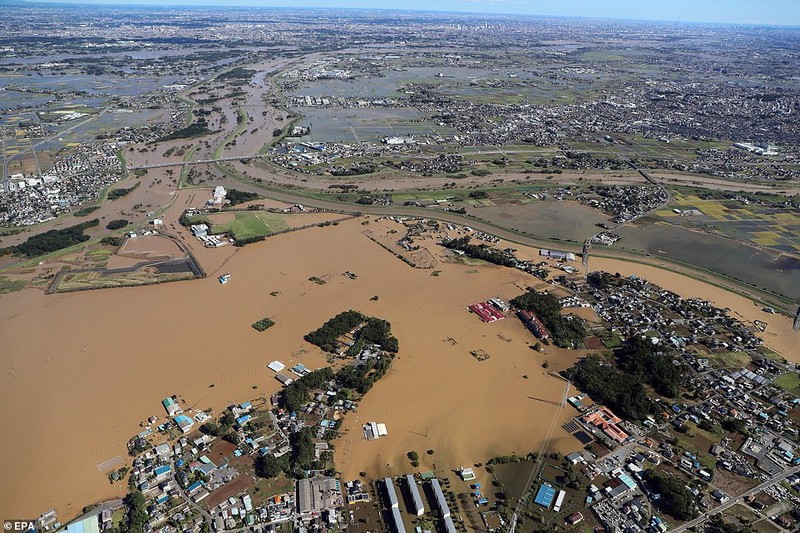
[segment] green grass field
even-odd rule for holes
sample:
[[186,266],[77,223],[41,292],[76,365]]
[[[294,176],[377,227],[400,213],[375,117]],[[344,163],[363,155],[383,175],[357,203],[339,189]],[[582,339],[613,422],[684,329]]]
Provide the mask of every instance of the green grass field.
[[709,355],[708,358],[711,363],[716,367],[737,368],[743,367],[750,362],[750,356],[743,352],[728,352],[728,353]]
[[5,277],[0,277],[0,294],[3,294],[18,291],[25,287],[25,282],[20,280],[11,280]]
[[781,375],[774,382],[775,385],[788,392],[797,396],[800,396],[800,373],[796,372],[792,372]]
[[224,223],[215,223],[212,216],[211,219],[214,233],[231,233],[237,239],[243,239],[262,236],[267,236],[279,231],[286,229],[288,225],[285,221],[285,217],[281,215],[269,213],[241,212],[243,213],[235,213],[235,217],[232,221]]

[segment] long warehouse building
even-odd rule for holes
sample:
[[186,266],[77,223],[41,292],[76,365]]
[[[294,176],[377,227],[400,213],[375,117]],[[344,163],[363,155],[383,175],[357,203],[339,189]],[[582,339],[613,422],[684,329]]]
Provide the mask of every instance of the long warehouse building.
[[400,512],[398,508],[392,508],[391,513],[392,511],[392,516],[394,524],[394,533],[406,533],[406,531]]
[[391,509],[399,509],[399,503],[395,489],[391,477],[385,477],[384,481],[387,497],[388,504]]
[[424,513],[424,507],[420,493],[417,485],[413,475],[409,474],[405,476],[406,481],[408,490],[412,500],[413,509],[411,510],[418,516],[422,516]]
[[431,481],[431,486],[433,490],[436,501],[437,506],[440,512],[441,512],[442,518],[446,518],[450,516],[450,510],[443,492],[439,483],[438,479],[434,478]]

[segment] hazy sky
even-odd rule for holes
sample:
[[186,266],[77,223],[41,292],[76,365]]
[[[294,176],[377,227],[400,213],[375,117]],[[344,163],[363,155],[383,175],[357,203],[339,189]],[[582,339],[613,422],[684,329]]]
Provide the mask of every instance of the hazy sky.
[[[498,13],[562,16],[575,16],[656,20],[795,25],[800,26],[800,0],[447,0],[441,1],[407,0],[396,2],[375,0],[136,0],[83,0],[79,3],[97,3],[124,5],[198,5],[316,7],[385,8]],[[69,0],[50,0],[62,2],[77,3]]]

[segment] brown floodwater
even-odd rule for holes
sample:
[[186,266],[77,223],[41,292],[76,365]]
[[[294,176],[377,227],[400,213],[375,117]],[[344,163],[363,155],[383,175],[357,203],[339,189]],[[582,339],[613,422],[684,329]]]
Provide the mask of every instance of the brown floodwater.
[[[275,359],[317,368],[325,365],[325,356],[301,337],[338,312],[352,308],[390,320],[402,348],[390,372],[371,390],[357,412],[347,416],[337,447],[337,463],[346,478],[367,470],[372,475],[411,470],[405,453],[418,450],[423,468],[449,469],[482,461],[500,453],[538,451],[547,439],[560,452],[579,448],[580,444],[559,427],[571,409],[555,407],[565,393],[565,382],[546,374],[541,365],[547,359],[553,372],[572,364],[578,352],[554,350],[542,355],[528,348],[535,340],[513,317],[487,325],[465,309],[468,304],[495,296],[510,298],[537,280],[518,271],[492,266],[472,266],[439,262],[437,277],[429,270],[412,269],[363,235],[362,218],[331,226],[284,234],[242,249],[194,249],[209,278],[160,285],[48,295],[33,289],[0,296],[0,430],[5,434],[0,452],[0,516],[33,517],[54,506],[65,522],[90,502],[124,494],[125,484],[110,484],[98,466],[119,456],[127,460],[125,442],[141,430],[140,423],[151,415],[163,416],[160,399],[178,393],[192,409],[212,407],[217,413],[229,404],[272,393],[280,386],[265,365]],[[388,424],[389,437],[365,443],[359,426],[372,420]],[[664,276],[655,280],[674,290],[690,286],[685,278]],[[271,317],[277,324],[261,334],[249,326],[262,317]],[[393,223],[372,221],[368,227],[375,232],[398,227]],[[211,274],[223,270],[232,274],[230,282],[221,286]],[[622,263],[608,267],[621,273],[627,265],[646,276],[648,268]],[[710,296],[726,298],[723,291],[700,283]],[[480,362],[469,354],[482,349],[490,358]],[[429,240],[423,242],[441,259],[441,251]],[[327,281],[321,285],[308,280],[313,275]],[[779,329],[771,344],[781,346]],[[341,275],[347,271],[358,274],[355,280]]]

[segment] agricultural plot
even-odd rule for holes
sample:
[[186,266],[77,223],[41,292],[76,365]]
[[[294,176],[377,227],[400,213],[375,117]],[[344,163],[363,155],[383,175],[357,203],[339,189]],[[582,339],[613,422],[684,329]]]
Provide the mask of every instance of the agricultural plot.
[[237,239],[245,239],[255,237],[270,235],[278,231],[287,229],[288,225],[285,220],[285,216],[262,212],[238,212],[233,214],[227,213],[209,216],[214,233],[230,233]]
[[796,372],[791,372],[782,375],[775,380],[773,384],[795,395],[800,395],[800,373]]
[[420,112],[414,109],[338,109],[298,108],[298,112],[304,114],[302,124],[311,128],[311,133],[304,140],[327,142],[351,142],[378,141],[385,137],[433,134],[446,135],[458,134],[452,128],[440,126],[425,119]]
[[[787,253],[800,253],[800,210],[785,208],[775,208],[752,204],[746,205],[734,200],[725,200],[703,199],[697,196],[676,194],[670,208],[657,211],[654,215],[672,223],[691,227],[695,227]],[[676,214],[675,209],[681,212]]]

